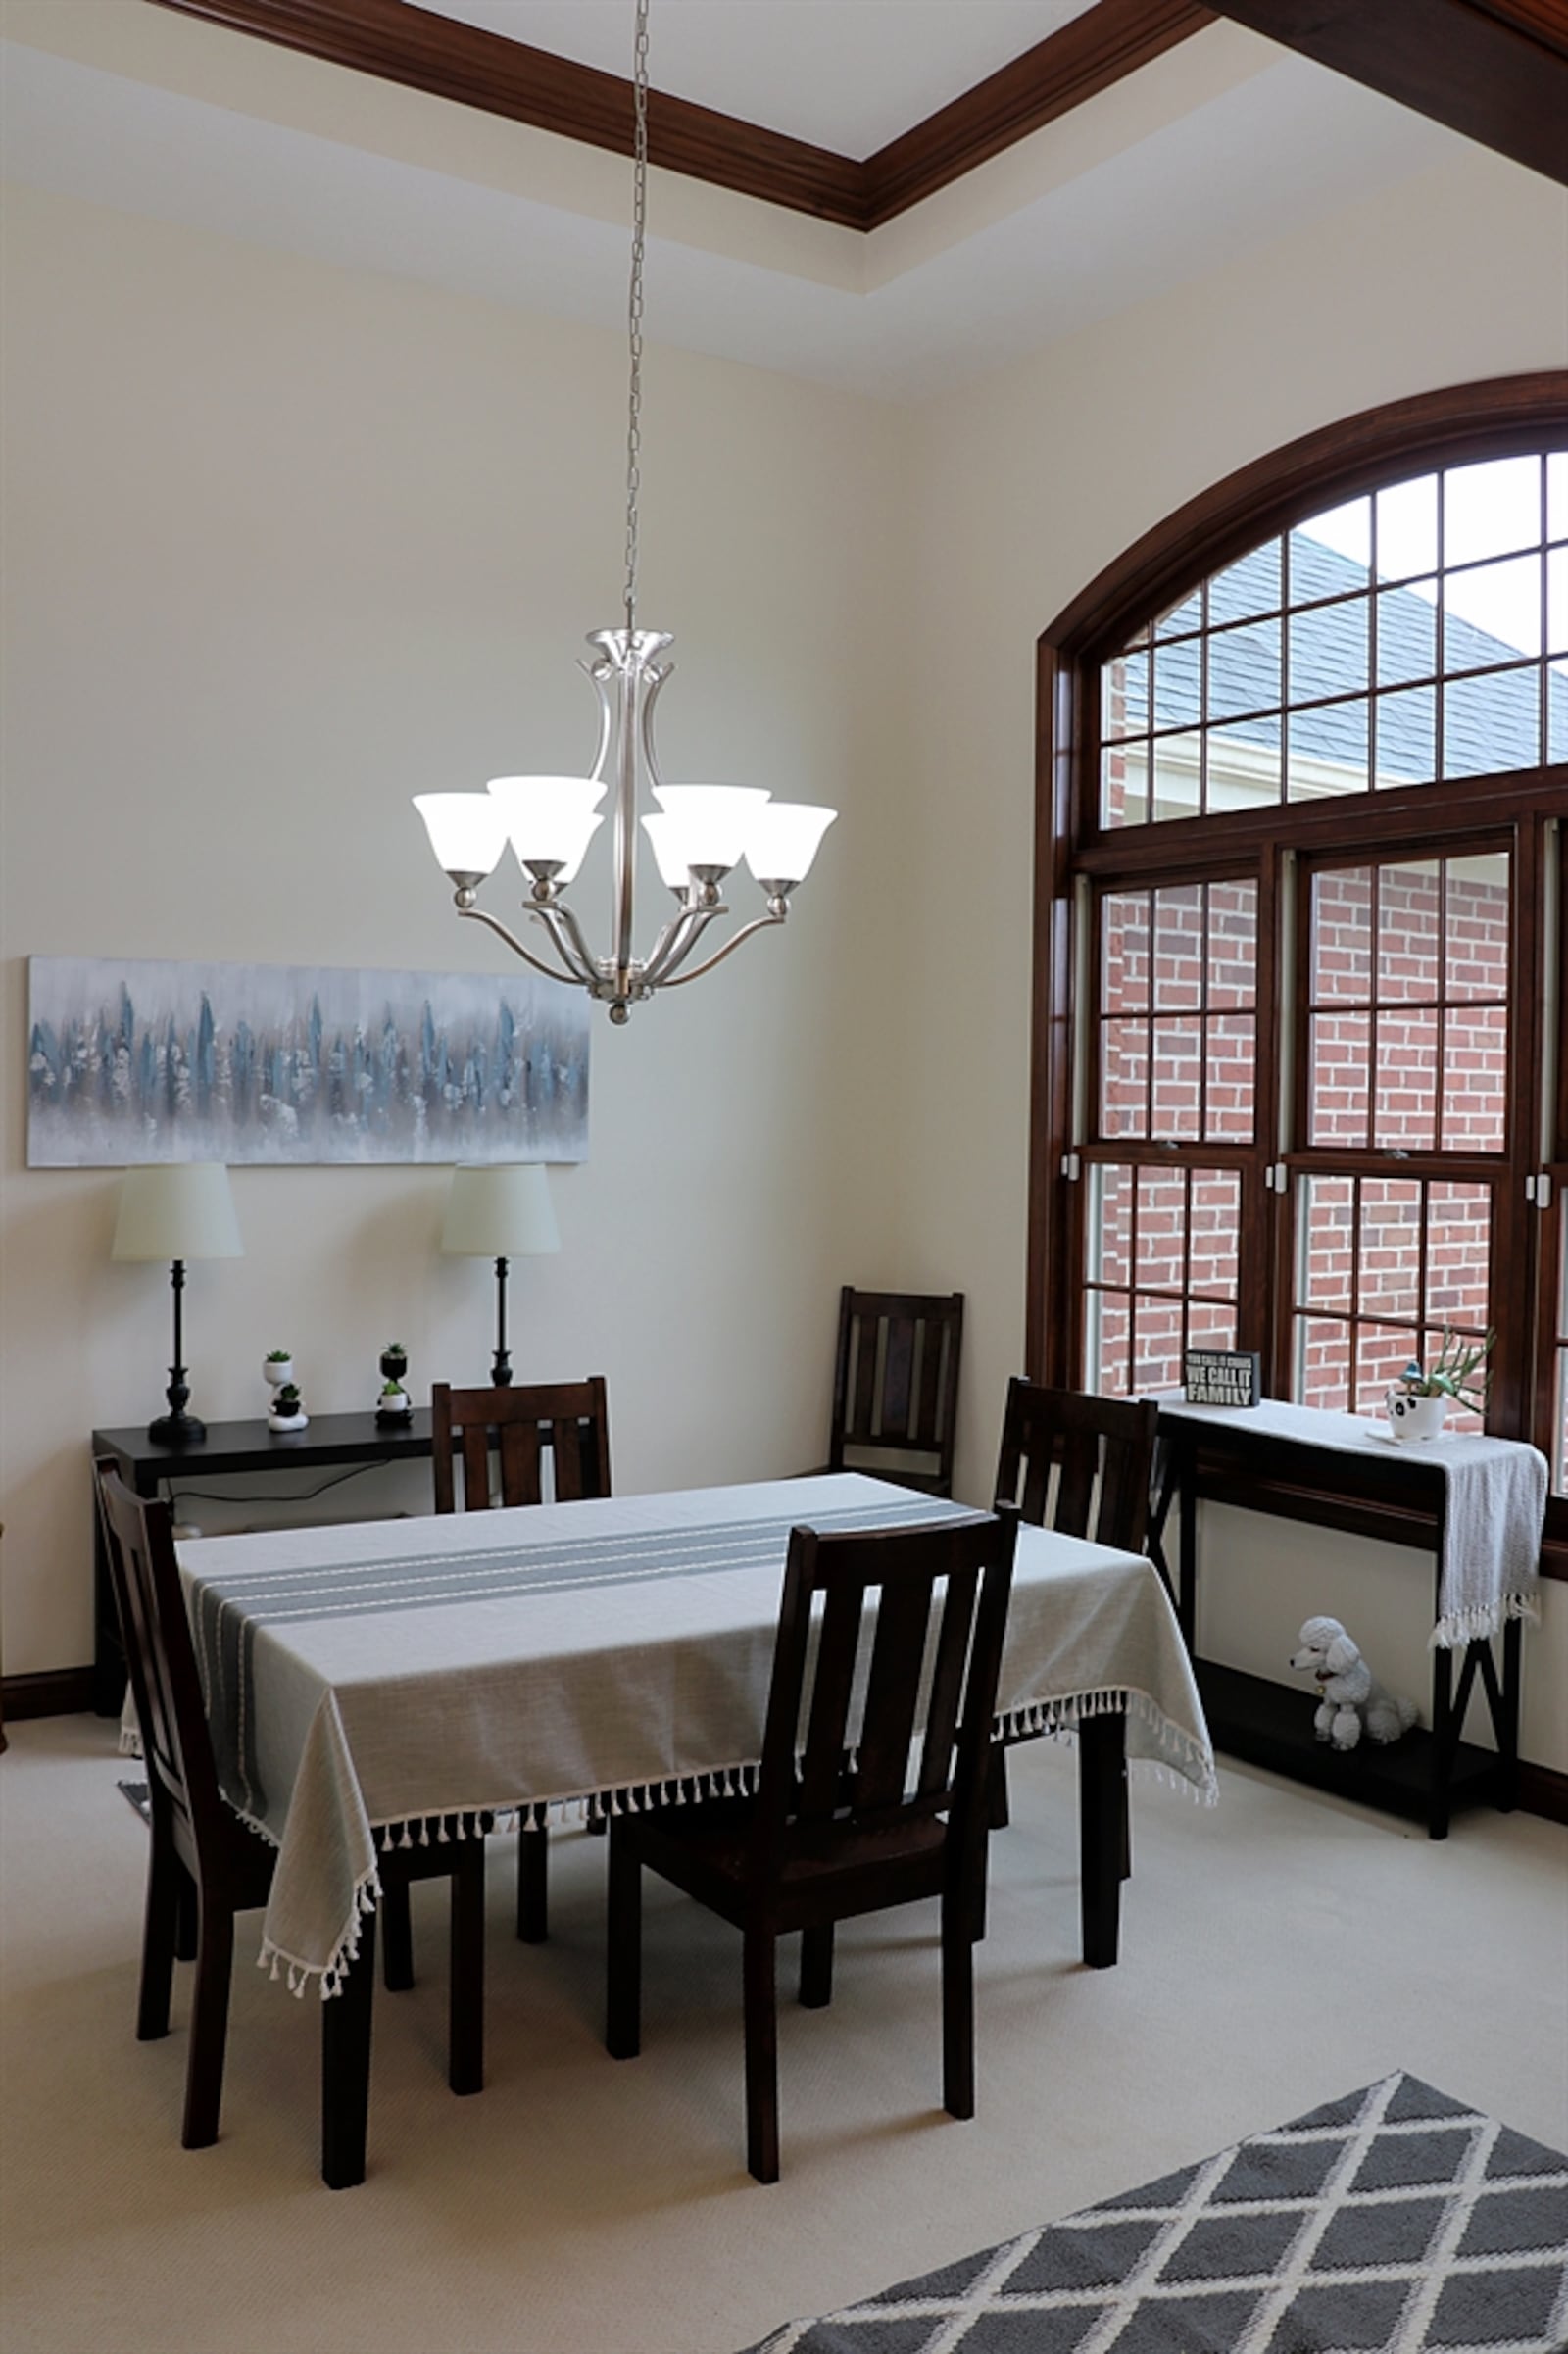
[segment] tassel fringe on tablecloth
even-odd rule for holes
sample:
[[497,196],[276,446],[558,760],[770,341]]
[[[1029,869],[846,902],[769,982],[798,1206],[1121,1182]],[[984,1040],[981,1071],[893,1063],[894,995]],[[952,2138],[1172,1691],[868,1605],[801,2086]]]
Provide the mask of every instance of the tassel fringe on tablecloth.
[[[512,1805],[481,1806],[374,1826],[375,1844],[382,1853],[423,1847],[508,1831],[543,1831],[553,1822],[601,1820],[708,1799],[755,1795],[760,1776],[760,1763],[751,1760],[698,1773]],[[995,1738],[1013,1742],[1038,1736],[1071,1741],[1082,1719],[1120,1713],[1134,1716],[1155,1733],[1164,1757],[1128,1759],[1129,1772],[1176,1789],[1203,1806],[1216,1803],[1217,1783],[1207,1745],[1170,1721],[1150,1694],[1126,1689],[1112,1689],[1018,1706],[996,1719]],[[359,1951],[364,1918],[372,1913],[383,1892],[379,1873],[374,1867],[357,1882],[352,1910],[325,1965],[310,1964],[265,1938],[257,1964],[275,1980],[285,1973],[289,1991],[302,1998],[316,1978],[323,2000],[334,1997]]]

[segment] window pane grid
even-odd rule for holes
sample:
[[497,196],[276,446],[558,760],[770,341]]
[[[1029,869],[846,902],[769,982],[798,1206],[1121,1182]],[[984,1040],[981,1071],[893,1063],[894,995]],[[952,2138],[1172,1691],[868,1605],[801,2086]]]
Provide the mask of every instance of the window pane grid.
[[1096,1139],[1102,1142],[1136,1139],[1177,1145],[1250,1142],[1253,1136],[1256,1076],[1256,888],[1250,880],[1239,880],[1102,894],[1100,903],[1100,986],[1097,1012]]
[[1548,515],[1548,455],[1439,469],[1302,521],[1201,583],[1170,613],[1144,624],[1123,654],[1102,664],[1101,824],[1110,827],[1524,769],[1568,755],[1568,589],[1551,585],[1568,574],[1568,544],[1554,507]]
[[[1322,1408],[1364,1413],[1381,1411],[1385,1393],[1411,1360],[1430,1366],[1447,1334],[1478,1342],[1487,1331],[1494,1187],[1450,1184],[1429,1178],[1390,1179],[1346,1175],[1306,1178],[1299,1184],[1293,1389],[1296,1401]],[[1456,1403],[1447,1417],[1450,1429],[1479,1429],[1480,1416]]]
[[1235,1347],[1241,1179],[1235,1170],[1190,1165],[1175,1167],[1119,1162],[1095,1164],[1089,1173],[1091,1251],[1086,1296],[1084,1381],[1099,1394],[1129,1396],[1181,1386],[1183,1357],[1189,1346]]
[[1323,869],[1312,876],[1310,943],[1305,1011],[1307,1031],[1305,1145],[1310,1149],[1383,1150],[1411,1153],[1503,1154],[1507,1147],[1511,857],[1497,854]]

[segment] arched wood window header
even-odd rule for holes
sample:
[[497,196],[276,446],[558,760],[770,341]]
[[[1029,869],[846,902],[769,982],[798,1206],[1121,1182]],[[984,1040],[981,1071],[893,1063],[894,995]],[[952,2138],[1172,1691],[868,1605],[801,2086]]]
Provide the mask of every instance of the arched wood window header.
[[1568,446],[1568,369],[1553,369],[1442,389],[1372,409],[1314,431],[1253,462],[1199,495],[1131,545],[1059,613],[1039,641],[1059,660],[1096,661],[1116,650],[1147,617],[1174,604],[1208,576],[1305,516],[1386,484],[1396,470],[1411,473],[1514,454],[1524,449]]

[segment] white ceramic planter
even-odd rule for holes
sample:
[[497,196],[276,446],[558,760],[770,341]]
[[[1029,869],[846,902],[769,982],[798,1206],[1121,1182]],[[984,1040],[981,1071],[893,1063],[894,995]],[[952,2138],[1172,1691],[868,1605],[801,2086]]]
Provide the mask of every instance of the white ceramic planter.
[[270,1430],[283,1433],[302,1430],[308,1427],[309,1417],[306,1412],[300,1411],[292,1415],[283,1415],[270,1411],[267,1417]]
[[289,1357],[281,1359],[264,1359],[263,1366],[264,1379],[274,1389],[293,1381],[294,1377],[293,1359]]
[[1451,1401],[1446,1395],[1421,1395],[1391,1389],[1386,1395],[1386,1411],[1393,1437],[1399,1442],[1427,1442],[1441,1438]]

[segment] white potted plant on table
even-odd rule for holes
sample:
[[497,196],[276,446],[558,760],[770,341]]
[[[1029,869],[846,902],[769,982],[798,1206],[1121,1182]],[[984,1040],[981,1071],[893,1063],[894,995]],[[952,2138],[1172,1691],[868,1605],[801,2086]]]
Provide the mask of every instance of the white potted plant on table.
[[1398,1441],[1432,1441],[1442,1436],[1448,1411],[1456,1403],[1481,1414],[1484,1410],[1490,1377],[1485,1364],[1495,1336],[1490,1329],[1479,1342],[1468,1343],[1445,1327],[1438,1354],[1426,1370],[1413,1358],[1385,1397],[1386,1411],[1393,1436]]

